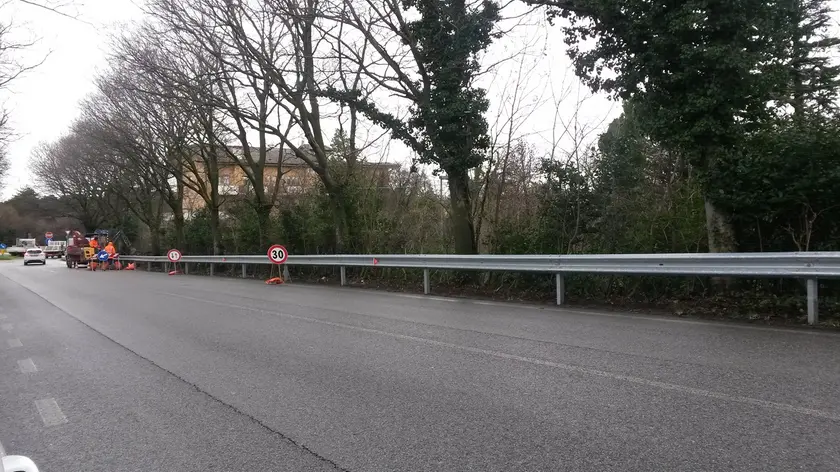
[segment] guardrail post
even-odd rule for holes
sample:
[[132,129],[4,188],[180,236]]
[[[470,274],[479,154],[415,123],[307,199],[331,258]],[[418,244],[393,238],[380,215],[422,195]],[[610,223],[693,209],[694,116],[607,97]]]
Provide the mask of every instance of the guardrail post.
[[430,295],[430,270],[428,269],[424,269],[423,273],[424,283],[424,294],[428,295],[429,293]]
[[247,266],[246,264],[242,264],[242,278],[246,278],[247,276]]
[[818,283],[817,279],[812,278],[806,280],[807,298],[807,317],[809,325],[814,325],[818,323],[819,316],[818,309]]
[[347,284],[346,281],[346,270],[345,266],[340,266],[340,282],[341,286],[345,286]]
[[214,275],[214,265],[215,264],[211,263],[209,265],[209,275],[212,276]]
[[284,282],[289,282],[290,280],[290,275],[288,267],[288,265],[284,264],[283,267],[283,278]]
[[186,262],[183,264],[184,268],[184,274],[187,275],[189,274],[189,264],[190,263]]
[[564,275],[561,273],[555,273],[556,285],[556,305],[563,305],[565,301],[565,284]]

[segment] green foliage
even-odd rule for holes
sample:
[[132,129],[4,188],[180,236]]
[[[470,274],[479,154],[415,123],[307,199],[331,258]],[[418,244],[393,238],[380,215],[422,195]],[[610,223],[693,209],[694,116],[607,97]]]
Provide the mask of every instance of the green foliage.
[[[213,254],[213,240],[209,212],[205,209],[195,213],[195,214],[185,222],[185,243],[186,247],[181,250],[185,254]],[[175,243],[173,234],[169,241],[170,245]]]
[[797,118],[805,118],[809,113],[823,115],[836,113],[840,68],[832,58],[840,42],[840,38],[831,35],[833,20],[831,16],[831,8],[826,0],[782,0],[775,3],[775,19],[772,29],[774,36],[772,50],[764,68],[765,73],[769,72],[780,80],[776,92],[775,103],[782,113],[785,107],[791,107]]
[[740,228],[740,239],[753,250],[838,250],[840,238],[840,167],[840,122],[836,119],[829,120],[813,116],[809,121],[783,121],[750,137],[740,153],[720,166],[711,177],[720,184],[720,199],[730,207]]
[[281,216],[281,223],[284,236],[283,243],[291,253],[300,254],[315,254],[332,252],[330,243],[333,239],[332,214],[329,210],[329,201],[324,192],[320,191],[305,195],[289,205],[283,205]]
[[478,9],[470,10],[463,1],[402,0],[407,9],[416,8],[420,18],[408,24],[408,30],[422,58],[421,69],[427,73],[429,84],[428,94],[423,102],[414,104],[408,124],[415,136],[422,136],[425,142],[420,150],[421,162],[438,164],[448,172],[464,172],[477,166],[486,159],[484,151],[489,145],[485,114],[489,106],[483,90],[470,85],[479,68],[477,57],[492,41],[492,30],[499,18],[499,7],[493,2],[485,0]]
[[624,113],[618,118],[611,122],[606,131],[599,137],[598,146],[600,156],[596,164],[596,172],[601,191],[609,193],[615,191],[635,188],[642,184],[644,176],[644,166],[651,153],[655,148],[645,136],[636,119],[632,107],[628,105],[624,109]]
[[[587,9],[584,17],[563,13],[571,21],[565,31],[570,54],[579,76],[595,90],[603,90],[632,103],[646,132],[655,140],[671,147],[692,152],[699,158],[709,157],[702,150],[730,147],[739,142],[745,130],[766,115],[766,105],[774,84],[769,76],[762,74],[761,66],[772,43],[769,26],[773,19],[772,3],[761,0],[692,0],[677,2],[638,0],[593,0],[586,3]],[[584,49],[589,39],[594,39],[595,47]]]
[[56,235],[56,239],[63,239],[65,229],[71,229],[82,228],[79,220],[73,217],[72,205],[64,199],[48,196],[39,195],[33,189],[26,187],[20,190],[10,199],[0,204],[0,241],[8,245],[13,244],[16,238],[31,236],[37,238],[42,238],[45,232],[50,231]]

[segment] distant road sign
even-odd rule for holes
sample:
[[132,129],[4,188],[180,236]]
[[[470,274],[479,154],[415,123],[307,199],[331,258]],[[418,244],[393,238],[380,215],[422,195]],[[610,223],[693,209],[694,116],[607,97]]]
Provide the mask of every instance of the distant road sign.
[[182,256],[181,252],[177,249],[170,249],[167,254],[168,261],[175,262],[181,261],[180,260]]
[[4,243],[0,243],[0,249],[6,249],[7,247]]
[[102,250],[97,253],[97,259],[102,262],[104,262],[108,260],[109,259],[109,255],[106,251]]
[[45,238],[48,239],[52,239],[53,237],[53,233],[51,232],[46,232],[45,234]]
[[268,250],[267,255],[271,262],[275,264],[282,264],[286,261],[288,257],[288,253],[285,247],[281,245],[272,245]]

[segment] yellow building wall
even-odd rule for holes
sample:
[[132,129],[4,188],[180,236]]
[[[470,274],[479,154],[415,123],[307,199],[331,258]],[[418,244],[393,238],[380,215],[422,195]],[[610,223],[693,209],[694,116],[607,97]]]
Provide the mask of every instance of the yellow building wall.
[[[282,201],[283,197],[302,194],[319,184],[318,177],[309,167],[301,166],[289,166],[282,169],[283,173],[278,191],[278,201]],[[237,165],[226,165],[219,168],[219,187],[222,204],[227,200],[240,199],[249,194],[246,189],[250,188],[250,182],[242,168]],[[191,188],[185,188],[183,201],[184,211],[190,213],[197,211],[205,207],[205,200]],[[278,171],[277,167],[266,167],[263,180],[267,194],[272,192]],[[193,177],[196,181],[200,179],[206,182],[207,177],[202,166],[197,166],[198,175]]]

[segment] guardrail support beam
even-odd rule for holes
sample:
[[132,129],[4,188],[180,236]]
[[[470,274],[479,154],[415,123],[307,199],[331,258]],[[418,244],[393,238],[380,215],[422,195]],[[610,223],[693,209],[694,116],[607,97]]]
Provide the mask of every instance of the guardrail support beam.
[[424,269],[423,273],[424,293],[426,295],[430,294],[430,270],[428,269]]
[[246,264],[242,264],[242,278],[246,278],[247,276],[247,266]]
[[189,263],[185,262],[183,263],[184,269],[184,274],[187,275],[189,274]]
[[560,273],[555,273],[556,291],[556,305],[563,305],[565,301],[565,282],[564,275]]
[[343,286],[347,285],[346,278],[346,267],[344,266],[340,266],[340,282],[341,286]]
[[284,282],[290,282],[290,275],[288,267],[288,265],[284,264],[283,267],[283,278]]
[[815,325],[819,322],[818,303],[818,283],[817,279],[811,278],[806,280],[807,298],[807,317],[809,325]]
[[211,263],[209,265],[209,275],[212,276],[214,275],[214,265],[215,264]]

